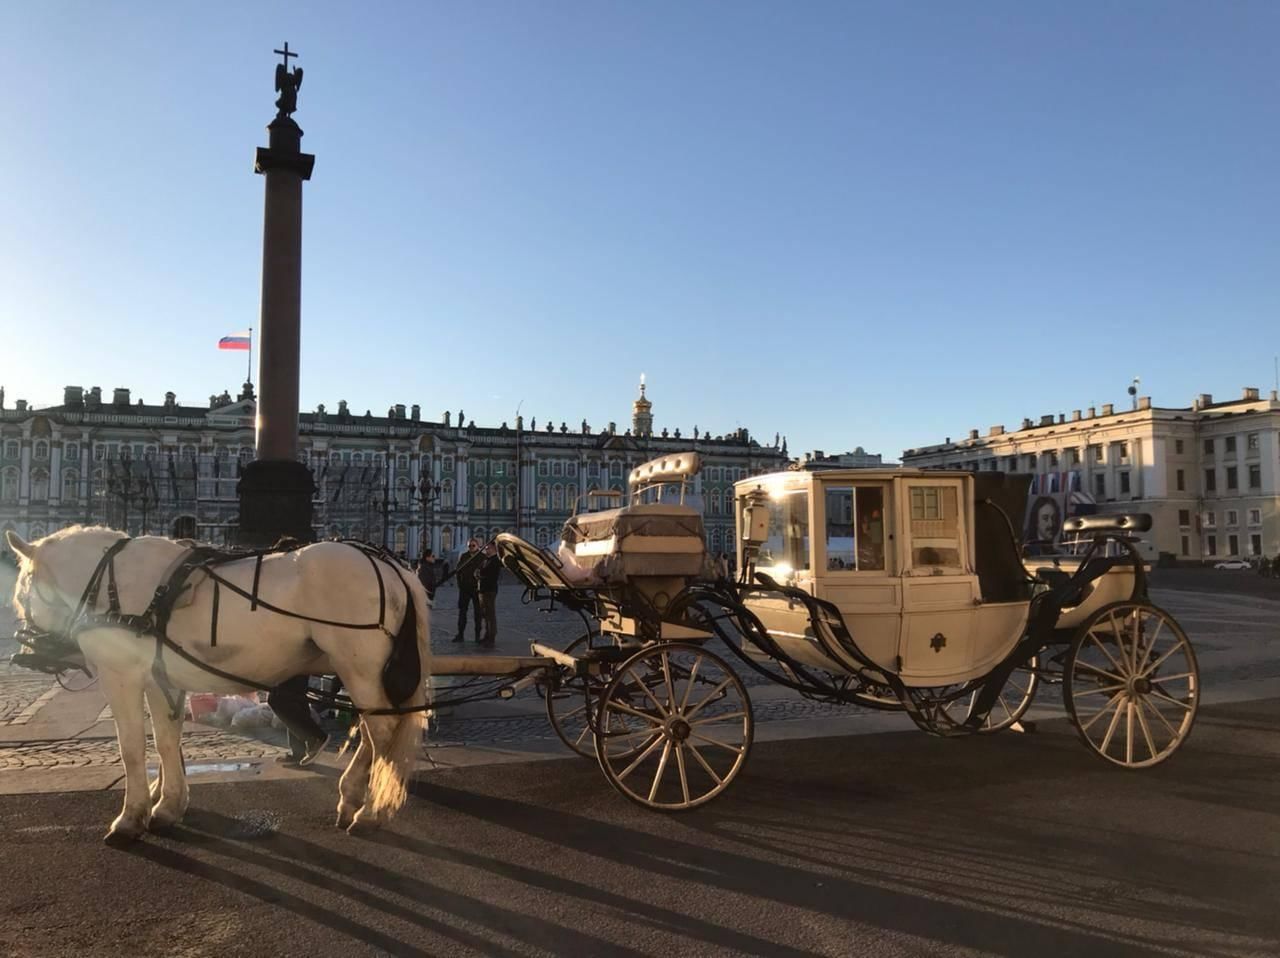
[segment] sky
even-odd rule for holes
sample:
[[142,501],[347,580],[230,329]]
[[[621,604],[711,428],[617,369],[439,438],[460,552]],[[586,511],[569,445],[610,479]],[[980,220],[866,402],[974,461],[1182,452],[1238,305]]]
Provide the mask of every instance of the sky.
[[0,89],[0,378],[8,398],[56,405],[65,385],[131,387],[134,400],[201,402],[244,381],[245,354],[216,351],[218,337],[259,324],[263,184],[251,165],[274,111],[274,50],[287,39],[305,73],[296,116],[317,166],[304,194],[302,409],[348,400],[354,413],[419,402],[427,419],[461,408],[481,426],[532,418],[624,428],[643,372],[658,428],[788,436],[790,452],[865,448],[895,460],[904,448],[1109,401],[1121,407],[1134,376],[1156,405],[1186,406],[1198,392],[1234,397],[1244,385],[1274,388],[1280,306],[1280,91],[1273,59],[1280,4],[1261,2],[818,2],[548,0],[384,3],[7,1],[0,4]]

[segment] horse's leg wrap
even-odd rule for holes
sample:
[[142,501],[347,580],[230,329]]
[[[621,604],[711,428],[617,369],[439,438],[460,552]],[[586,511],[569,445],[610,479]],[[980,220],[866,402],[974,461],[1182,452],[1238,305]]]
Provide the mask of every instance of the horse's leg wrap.
[[112,710],[116,726],[118,743],[125,774],[125,791],[122,812],[112,823],[105,838],[108,843],[124,843],[141,836],[147,829],[151,813],[151,808],[146,766],[146,749],[143,707],[143,679],[141,675],[123,671],[103,670],[100,674],[101,687]]
[[180,691],[168,693],[154,685],[149,685],[146,693],[160,766],[159,789],[152,789],[150,797],[153,803],[150,827],[154,830],[162,830],[177,824],[185,814],[189,801],[189,792],[181,749],[181,732],[185,709],[185,692]]

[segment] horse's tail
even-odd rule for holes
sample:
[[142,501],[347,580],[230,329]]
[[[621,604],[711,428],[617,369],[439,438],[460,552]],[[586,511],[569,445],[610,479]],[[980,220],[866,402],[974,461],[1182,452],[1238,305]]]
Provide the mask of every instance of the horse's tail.
[[409,597],[401,630],[416,627],[417,650],[421,674],[412,692],[400,706],[415,709],[400,716],[387,748],[382,754],[375,754],[371,770],[367,800],[375,816],[395,814],[406,801],[408,788],[421,747],[429,702],[431,675],[430,625],[425,589],[415,577],[402,577]]

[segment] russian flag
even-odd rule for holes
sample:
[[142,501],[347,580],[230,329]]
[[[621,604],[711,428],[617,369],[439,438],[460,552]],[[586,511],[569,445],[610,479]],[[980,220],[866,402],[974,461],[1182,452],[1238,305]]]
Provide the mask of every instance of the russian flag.
[[251,333],[249,330],[222,337],[218,343],[219,350],[242,350],[246,351],[251,349]]

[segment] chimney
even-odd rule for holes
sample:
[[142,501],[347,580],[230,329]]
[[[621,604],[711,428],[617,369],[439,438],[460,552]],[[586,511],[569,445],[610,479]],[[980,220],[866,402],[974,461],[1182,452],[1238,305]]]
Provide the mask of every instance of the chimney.
[[1273,389],[1270,393],[1270,402],[1276,402],[1280,401],[1280,390]]
[[1087,414],[1087,419],[1092,419],[1096,417],[1096,411],[1095,407],[1088,407]]
[[1081,420],[1082,416],[1081,410],[1077,409],[1072,411],[1071,416],[1071,422],[1077,422]]
[[419,404],[412,404],[410,411],[410,416],[412,421],[420,421],[421,412]]
[[348,417],[349,415],[348,404],[346,400],[340,400],[338,406],[338,413],[339,417]]
[[447,427],[451,426],[451,411],[447,410],[443,414],[443,425]]
[[1149,396],[1145,397],[1139,397],[1137,401],[1139,410],[1149,410],[1151,407],[1151,400]]
[[86,405],[87,410],[95,411],[101,408],[101,387],[95,386],[90,389],[88,398]]
[[16,411],[20,413],[27,411],[27,400],[23,399],[17,399],[15,405]]
[[1029,418],[1025,418],[1022,420],[1021,427],[1023,429],[1027,429],[1032,428],[1032,420]]
[[176,394],[171,391],[165,393],[165,398],[164,405],[166,409],[174,409],[176,406]]
[[1198,408],[1202,409],[1212,404],[1213,400],[1212,394],[1203,393],[1198,396]]
[[944,441],[944,445],[951,445],[952,442],[951,437],[946,437]]
[[84,404],[82,387],[74,386],[66,386],[64,389],[64,405],[69,409],[82,409]]
[[1041,415],[1039,426],[1046,426],[1053,425],[1055,420],[1053,414]]
[[1259,400],[1259,389],[1256,387],[1244,387],[1242,399],[1248,401],[1255,401]]
[[971,429],[969,432],[969,440],[975,440],[979,438],[979,430],[975,429]]
[[1057,421],[1060,424],[1065,424],[1066,420],[1065,414],[1059,413]]
[[1114,411],[1114,405],[1110,403],[1102,405],[1102,416],[1108,416],[1113,415]]
[[403,404],[395,404],[395,418],[403,421],[406,417],[406,406]]
[[999,436],[1005,434],[1005,427],[1002,425],[994,425],[989,428],[988,436]]
[[113,405],[119,408],[129,407],[130,403],[130,390],[127,388],[115,388],[113,391]]

